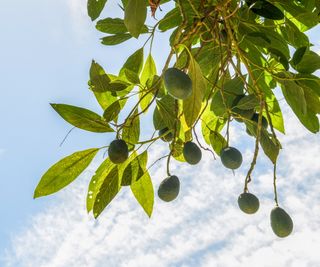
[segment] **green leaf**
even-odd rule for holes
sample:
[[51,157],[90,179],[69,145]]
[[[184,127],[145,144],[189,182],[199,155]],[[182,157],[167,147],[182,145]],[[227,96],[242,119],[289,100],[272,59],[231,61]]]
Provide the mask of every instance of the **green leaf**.
[[93,60],[90,69],[90,86],[93,92],[104,92],[109,90],[109,87],[110,79],[101,66]]
[[298,64],[293,66],[297,71],[301,73],[310,74],[314,72],[319,69],[320,69],[320,56],[316,53],[312,51],[306,51],[303,56],[301,60]]
[[111,162],[109,158],[105,159],[95,172],[94,176],[91,179],[88,189],[87,197],[86,202],[87,210],[88,214],[93,208],[94,203],[97,195],[99,192],[101,186],[104,181],[112,169],[114,168],[115,164]]
[[127,29],[125,25],[123,20],[119,18],[105,18],[107,19],[99,20],[96,25],[96,29],[102,32],[112,34],[122,34],[127,32]]
[[206,143],[209,145],[211,144],[210,136],[211,132],[217,132],[219,133],[224,128],[226,121],[226,120],[220,118],[215,116],[214,113],[207,108],[202,117],[202,125],[201,123],[202,134]]
[[93,159],[99,150],[96,148],[86,150],[77,152],[64,158],[52,166],[48,170],[42,177],[34,192],[34,198],[36,198],[52,194],[60,190],[68,185],[72,182],[86,169]]
[[157,74],[157,71],[155,63],[153,58],[151,54],[149,54],[147,58],[141,74],[141,83],[142,85],[146,85],[148,80],[153,78],[153,76]]
[[216,153],[220,156],[221,149],[227,146],[227,142],[223,136],[218,132],[214,131],[210,132],[210,142],[212,147]]
[[103,116],[106,121],[109,122],[116,119],[118,116],[120,112],[124,106],[127,100],[128,99],[124,99],[122,100],[118,100],[114,102],[109,106],[105,109]]
[[105,45],[109,45],[110,46],[119,44],[124,42],[132,38],[132,36],[130,34],[126,33],[120,33],[122,34],[117,34],[108,36],[101,38],[101,43]]
[[101,133],[108,132],[114,132],[114,131],[107,122],[102,119],[99,115],[87,109],[82,108],[70,105],[62,104],[50,104],[60,116],[65,120],[74,126],[81,129],[93,132]]
[[135,73],[139,76],[142,69],[143,63],[144,53],[143,48],[140,48],[131,55],[126,61],[122,68],[121,68],[119,76],[125,76],[125,70],[129,70]]
[[183,103],[183,111],[187,125],[191,128],[195,122],[196,121],[201,110],[202,105],[202,101],[205,93],[206,87],[206,82],[204,78],[200,67],[198,63],[192,58],[191,58],[189,70],[189,75],[192,81],[192,92],[191,96],[184,100]]
[[93,207],[93,213],[95,218],[97,218],[106,207],[114,198],[120,190],[118,172],[118,168],[116,165],[108,174],[101,185],[95,199]]
[[138,38],[144,25],[146,19],[147,9],[146,1],[144,0],[129,0],[126,6],[125,7],[125,11],[124,22],[127,28],[127,29],[133,37]]
[[[283,116],[278,102],[271,89],[270,92],[271,93],[266,94],[266,103],[268,107],[269,112],[271,119],[273,127],[282,133],[285,134],[285,130],[284,125]],[[267,118],[267,114],[264,112],[265,117]]]
[[175,102],[173,98],[169,95],[167,95],[165,96],[159,100],[155,101],[157,102],[157,107],[161,118],[157,117],[158,123],[160,118],[166,126],[164,126],[170,128],[168,129],[173,129],[175,120]]
[[159,130],[163,129],[167,127],[167,125],[162,118],[161,114],[160,113],[159,108],[156,106],[153,113],[153,123],[155,130]]
[[243,95],[244,84],[243,79],[245,79],[245,77],[236,77],[232,79],[225,82],[223,90],[228,93],[238,95]]
[[294,65],[296,65],[300,63],[307,49],[307,47],[305,46],[303,47],[301,47],[296,50],[292,58],[291,63]]
[[181,13],[180,12],[179,8],[176,7],[167,13],[160,21],[158,26],[159,30],[163,31],[163,32],[176,27],[180,25],[182,21]]
[[129,118],[124,126],[122,133],[122,139],[126,141],[127,143],[135,145],[139,140],[140,134],[140,120],[138,114],[138,110],[137,108],[130,118],[129,116]]
[[247,95],[243,97],[242,97],[238,103],[237,103],[236,107],[243,110],[248,110],[253,109],[259,106],[259,101],[256,97],[255,95]]
[[250,10],[258,15],[262,16],[262,17],[274,20],[280,20],[284,19],[284,15],[282,11],[278,8],[270,3],[266,1],[256,1],[250,6]]
[[141,178],[145,172],[148,159],[148,155],[147,151],[145,151],[139,155],[138,156],[136,152],[133,152],[128,160],[123,164],[119,170],[119,176],[121,180],[121,184],[122,186],[126,186],[130,185]]
[[300,121],[307,129],[313,133],[317,133],[319,130],[319,120],[315,112],[314,112],[308,107],[306,102],[304,90],[300,87],[294,82],[289,80],[284,80],[286,81],[282,81],[282,86],[281,86],[283,94],[287,102],[290,106]]
[[154,191],[152,181],[150,176],[148,172],[145,172],[143,176],[137,181],[132,184],[131,185],[131,189],[133,194],[148,216],[151,217],[153,209],[154,201]]
[[87,10],[88,14],[90,17],[92,21],[93,21],[98,18],[104,7],[107,1],[108,0],[88,0],[87,3]]
[[261,131],[260,143],[262,148],[263,148],[264,153],[266,154],[273,164],[275,164],[277,160],[277,158],[279,154],[280,149],[280,145],[275,141],[273,137],[269,135],[269,134],[266,130],[262,128]]
[[114,102],[117,100],[117,96],[115,96],[113,92],[109,91],[105,92],[100,92],[102,93],[97,92],[93,92],[95,97],[99,104],[102,109],[104,110],[108,107]]
[[305,88],[306,87],[311,89],[312,90],[320,97],[320,80],[317,76],[313,75],[305,74],[298,74],[296,75],[295,76],[296,81],[301,87]]
[[147,111],[147,107],[150,103],[153,98],[153,96],[151,92],[146,92],[144,91],[148,89],[147,86],[147,81],[153,79],[153,78],[157,73],[156,67],[155,63],[151,54],[149,54],[146,60],[144,67],[142,71],[141,78],[141,84],[145,86],[142,88],[140,88],[140,92],[139,96],[141,100],[140,105],[142,110]]
[[138,74],[128,69],[124,69],[123,72],[127,80],[133,85],[135,85],[140,84],[140,80]]

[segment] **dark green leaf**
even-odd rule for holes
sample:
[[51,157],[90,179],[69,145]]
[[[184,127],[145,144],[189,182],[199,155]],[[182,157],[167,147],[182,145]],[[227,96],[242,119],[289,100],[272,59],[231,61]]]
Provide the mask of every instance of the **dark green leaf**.
[[107,1],[108,0],[88,0],[87,3],[87,8],[88,14],[90,17],[92,21],[98,18],[104,7]]
[[171,96],[167,95],[159,100],[157,100],[157,105],[161,119],[164,123],[169,129],[173,129],[174,125],[175,117],[175,102],[173,98]]
[[294,54],[291,61],[292,64],[295,65],[299,64],[303,57],[307,49],[307,47],[301,47],[297,49]]
[[86,169],[93,159],[99,150],[96,148],[86,150],[77,152],[64,158],[52,166],[48,170],[42,177],[34,192],[34,198],[36,198],[52,194],[60,190],[68,185],[73,181]]
[[124,42],[132,38],[133,37],[129,34],[127,33],[123,33],[121,34],[117,34],[109,36],[108,36],[101,38],[101,43],[105,45],[116,45]]
[[103,116],[106,121],[108,122],[113,120],[118,117],[119,114],[121,110],[125,104],[127,99],[122,99],[124,100],[118,100],[113,103],[105,109]]
[[95,92],[104,92],[109,90],[109,87],[110,79],[103,69],[99,64],[94,61],[93,60],[90,69],[90,88]]
[[238,103],[237,103],[236,107],[240,109],[247,110],[253,109],[259,106],[259,101],[255,95],[248,95],[243,97],[242,97]]
[[113,199],[117,194],[120,190],[118,174],[118,168],[116,165],[107,175],[100,187],[97,195],[96,196],[93,207],[93,213],[95,218],[97,218],[106,207]]
[[129,118],[124,126],[122,133],[122,139],[126,141],[126,142],[134,145],[135,144],[139,141],[140,133],[140,120],[138,114],[138,110],[137,108],[130,118],[129,116]]
[[99,192],[101,186],[107,176],[110,172],[115,166],[115,164],[111,162],[109,158],[108,157],[105,161],[104,160],[100,166],[99,166],[94,175],[91,179],[88,190],[86,202],[87,210],[87,212],[90,212],[93,208],[94,203],[97,195]]
[[81,129],[93,132],[103,133],[104,132],[113,132],[114,130],[110,127],[108,123],[102,119],[99,115],[87,109],[82,108],[74,106],[62,104],[50,104],[60,116],[68,122],[74,126]]
[[97,30],[98,30],[105,33],[114,34],[122,34],[127,32],[127,29],[125,25],[123,20],[119,18],[105,18],[107,19],[99,20],[96,25]]

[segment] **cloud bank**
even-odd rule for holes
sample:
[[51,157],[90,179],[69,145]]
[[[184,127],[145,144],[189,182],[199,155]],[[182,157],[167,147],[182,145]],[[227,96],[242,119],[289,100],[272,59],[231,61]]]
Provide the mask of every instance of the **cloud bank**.
[[[128,188],[124,188],[96,222],[85,210],[85,201],[86,187],[92,170],[87,171],[69,188],[58,194],[52,206],[40,214],[36,214],[24,229],[13,238],[11,247],[7,249],[3,255],[2,266],[27,267],[31,266],[48,267],[100,267],[104,266],[127,267],[206,266],[210,267],[261,266],[267,267],[298,266],[319,267],[320,263],[318,250],[320,222],[320,182],[319,178],[320,166],[317,160],[320,150],[319,135],[312,135],[300,126],[292,114],[286,116],[288,137],[282,137],[284,149],[281,154],[279,165],[278,184],[281,206],[287,210],[294,220],[294,233],[286,239],[279,239],[273,233],[270,226],[269,215],[273,207],[272,168],[265,156],[260,161],[249,189],[260,198],[260,211],[254,215],[244,215],[237,206],[237,198],[243,187],[243,179],[252,155],[252,148],[248,146],[244,154],[244,166],[234,175],[222,167],[219,160],[214,161],[210,154],[205,154],[200,164],[196,166],[178,163],[174,164],[172,172],[181,177],[181,191],[177,200],[172,203],[163,203],[156,198],[155,209],[152,218],[148,219],[136,202]],[[153,169],[155,191],[165,175],[164,161]],[[165,154],[165,146],[161,145],[150,152],[150,157],[154,159],[161,154]],[[233,144],[246,142],[247,138],[238,133],[238,139]]]

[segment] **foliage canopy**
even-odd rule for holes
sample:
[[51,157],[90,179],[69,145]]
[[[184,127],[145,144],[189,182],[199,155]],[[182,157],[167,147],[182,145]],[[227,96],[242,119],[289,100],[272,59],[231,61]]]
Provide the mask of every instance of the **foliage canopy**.
[[[62,118],[77,128],[98,133],[110,133],[126,143],[131,154],[124,162],[117,164],[106,158],[96,171],[89,185],[87,200],[87,210],[97,218],[123,186],[130,186],[135,197],[150,217],[152,212],[154,200],[154,191],[149,173],[148,160],[148,149],[155,142],[162,140],[169,141],[169,154],[159,159],[167,158],[167,173],[170,178],[170,158],[185,162],[183,154],[184,144],[193,141],[194,145],[210,151],[218,156],[229,147],[229,128],[231,123],[244,123],[249,138],[255,138],[254,155],[244,183],[244,193],[248,193],[248,185],[258,157],[260,146],[274,166],[274,184],[275,202],[278,207],[276,184],[276,165],[281,145],[277,136],[278,132],[285,134],[284,120],[279,104],[280,98],[275,95],[275,88],[280,88],[284,98],[304,127],[313,133],[319,132],[320,95],[320,79],[313,73],[320,68],[320,57],[313,49],[306,32],[319,24],[320,4],[318,0],[269,1],[261,0],[238,1],[234,0],[122,0],[118,6],[124,11],[121,18],[107,17],[96,22],[96,30],[108,34],[100,40],[103,45],[113,46],[135,38],[145,38],[145,45],[128,57],[118,74],[107,73],[99,63],[91,61],[89,87],[102,109],[101,115],[81,107],[62,104],[51,104]],[[104,146],[74,153],[58,162],[45,173],[35,191],[35,198],[56,192],[70,183],[86,168],[99,150],[108,148]],[[170,32],[168,43],[170,50],[163,68],[158,72],[152,54],[152,48],[155,34]],[[148,111],[153,114],[154,131],[148,140],[140,141],[141,119]],[[93,21],[98,19],[108,0],[88,0],[88,14]],[[171,8],[164,16],[160,8],[166,6]],[[125,104],[132,98],[136,101],[132,108]],[[199,128],[206,144],[202,144],[198,136]],[[119,122],[120,112],[126,118]],[[145,25],[150,20],[154,25]],[[184,92],[184,87],[192,91]]]

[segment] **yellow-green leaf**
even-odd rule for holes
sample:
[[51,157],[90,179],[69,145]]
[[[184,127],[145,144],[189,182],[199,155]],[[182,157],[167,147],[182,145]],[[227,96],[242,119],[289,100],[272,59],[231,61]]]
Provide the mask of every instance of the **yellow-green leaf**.
[[42,177],[34,192],[34,198],[36,198],[52,194],[60,190],[71,183],[73,181],[86,169],[91,162],[95,156],[99,149],[94,148],[87,150],[76,152],[64,158],[52,166],[48,170]]

